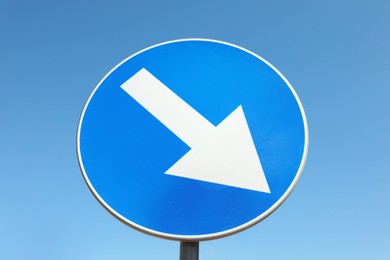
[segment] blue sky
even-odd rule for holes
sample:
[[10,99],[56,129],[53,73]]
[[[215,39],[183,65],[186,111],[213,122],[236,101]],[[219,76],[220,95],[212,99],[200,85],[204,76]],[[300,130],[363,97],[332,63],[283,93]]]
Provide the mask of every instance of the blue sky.
[[390,258],[390,197],[387,190],[390,185],[390,93],[388,80],[390,65],[390,2],[386,0],[362,1],[97,1],[43,1],[1,0],[0,5],[0,176],[0,259],[178,259],[179,243],[147,236],[124,225],[107,213],[93,197],[85,184],[78,166],[75,145],[76,132],[79,116],[89,95],[100,80],[111,68],[130,55],[149,46],[165,41],[191,37],[210,38],[234,43],[250,50],[265,58],[281,71],[295,88],[303,104],[308,119],[310,134],[309,156],[304,172],[296,188],[284,204],[268,218],[254,227],[231,237],[200,243],[200,259],[386,259]]

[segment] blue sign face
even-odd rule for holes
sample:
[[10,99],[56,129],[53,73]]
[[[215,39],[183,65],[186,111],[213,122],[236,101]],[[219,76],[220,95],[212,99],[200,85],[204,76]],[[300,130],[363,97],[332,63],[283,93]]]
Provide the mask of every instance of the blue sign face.
[[275,210],[287,197],[294,187],[303,169],[307,154],[308,144],[307,122],[302,106],[294,90],[285,78],[269,63],[252,52],[231,44],[211,40],[187,39],[160,44],[139,52],[123,61],[107,74],[94,90],[85,106],[80,120],[77,137],[78,158],[83,175],[92,193],[107,210],[124,223],[145,233],[169,239],[182,240],[206,240],[230,235],[243,230],[259,222]]

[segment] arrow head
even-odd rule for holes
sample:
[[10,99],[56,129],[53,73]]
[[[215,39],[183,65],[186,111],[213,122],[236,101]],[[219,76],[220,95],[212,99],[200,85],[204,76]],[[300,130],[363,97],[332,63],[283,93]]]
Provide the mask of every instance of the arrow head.
[[226,118],[206,136],[200,141],[191,147],[191,150],[187,153],[165,172],[167,174],[187,178],[252,190],[268,193],[271,193],[255,147],[248,126],[242,107],[239,106]]

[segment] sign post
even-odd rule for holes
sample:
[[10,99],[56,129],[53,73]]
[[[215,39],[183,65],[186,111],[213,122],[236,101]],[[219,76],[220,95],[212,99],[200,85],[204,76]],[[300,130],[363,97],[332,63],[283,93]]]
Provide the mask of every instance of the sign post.
[[155,45],[130,56],[115,67],[101,80],[90,96],[82,112],[77,133],[77,153],[82,174],[90,190],[101,205],[120,221],[146,234],[181,242],[180,259],[198,259],[199,241],[221,238],[244,230],[258,223],[268,216],[282,204],[296,185],[305,165],[308,149],[308,130],[306,117],[301,103],[295,91],[285,77],[267,61],[256,54],[239,46],[220,41],[201,39],[185,39]]
[[199,242],[180,242],[180,260],[199,260]]

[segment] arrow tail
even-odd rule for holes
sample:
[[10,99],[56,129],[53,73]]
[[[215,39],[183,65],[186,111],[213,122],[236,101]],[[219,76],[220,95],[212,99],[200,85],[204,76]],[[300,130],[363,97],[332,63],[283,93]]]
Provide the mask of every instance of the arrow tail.
[[150,113],[189,146],[192,147],[199,142],[206,136],[215,129],[215,126],[206,119],[149,72],[144,67],[124,83],[120,86],[125,91]]

